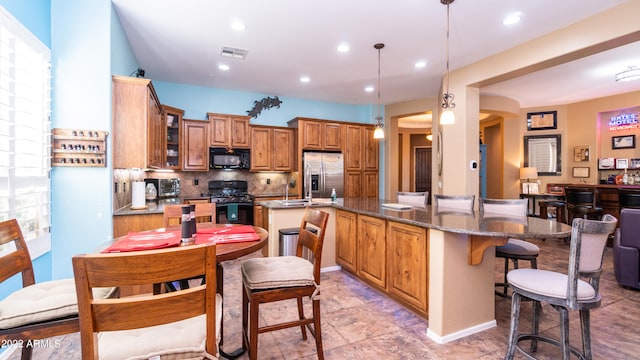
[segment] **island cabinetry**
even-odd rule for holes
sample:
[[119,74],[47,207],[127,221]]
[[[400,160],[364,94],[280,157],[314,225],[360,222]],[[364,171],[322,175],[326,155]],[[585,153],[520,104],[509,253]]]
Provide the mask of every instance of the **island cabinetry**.
[[298,135],[300,138],[300,150],[317,150],[338,151],[342,151],[342,131],[341,124],[324,120],[304,118],[295,118],[287,123],[291,127],[298,128]]
[[345,269],[353,273],[357,273],[357,216],[355,213],[342,210],[336,210],[336,263],[340,265]]
[[207,114],[210,126],[209,146],[213,147],[236,148],[250,148],[250,129],[249,122],[250,118],[246,116],[223,114],[209,113]]
[[141,78],[135,78],[119,76],[112,76],[112,102],[113,100],[112,113],[113,119],[112,123],[113,163],[113,168],[162,168],[164,161],[166,124],[163,125],[162,109],[156,93],[150,80]]
[[184,111],[180,109],[166,105],[162,105],[164,115],[166,130],[166,135],[164,138],[165,158],[166,160],[163,168],[175,170],[181,170],[182,154],[182,122]]
[[379,218],[362,215],[358,215],[357,240],[357,273],[361,278],[378,287],[384,289],[386,285],[386,221]]
[[192,120],[184,119],[182,125],[182,132],[183,136],[182,143],[182,170],[189,171],[209,171],[209,165],[208,158],[209,156],[209,148],[207,138],[207,131],[209,126],[209,122],[198,120]]
[[293,129],[285,128],[262,126],[251,126],[251,171],[293,171],[293,140],[294,136]]
[[427,261],[428,257],[427,251],[428,247],[427,239],[427,232],[425,228],[394,222],[388,220],[386,237],[387,247],[387,259],[388,277],[387,288],[390,293],[408,304],[420,312],[426,313],[428,301],[428,282],[427,271],[428,265]]

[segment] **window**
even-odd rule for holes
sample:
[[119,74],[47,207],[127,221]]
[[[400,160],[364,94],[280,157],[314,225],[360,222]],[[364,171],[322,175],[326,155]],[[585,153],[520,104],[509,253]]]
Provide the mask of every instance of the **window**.
[[16,218],[28,243],[32,257],[36,257],[50,250],[50,181],[51,159],[51,77],[50,50],[4,9],[0,6],[0,220]]

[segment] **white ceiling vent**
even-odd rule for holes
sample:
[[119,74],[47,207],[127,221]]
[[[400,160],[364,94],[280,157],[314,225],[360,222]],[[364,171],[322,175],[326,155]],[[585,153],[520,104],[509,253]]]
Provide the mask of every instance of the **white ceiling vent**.
[[248,50],[244,49],[236,48],[227,46],[223,46],[221,52],[221,56],[234,58],[237,59],[243,59],[247,56]]

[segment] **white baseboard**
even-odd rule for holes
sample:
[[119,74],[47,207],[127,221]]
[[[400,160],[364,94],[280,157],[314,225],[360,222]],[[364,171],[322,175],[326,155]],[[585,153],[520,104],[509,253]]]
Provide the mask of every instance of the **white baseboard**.
[[496,319],[488,322],[481,324],[468,328],[443,336],[441,336],[432,332],[431,329],[427,329],[427,336],[434,341],[439,344],[444,344],[470,335],[479,332],[498,326],[497,325]]

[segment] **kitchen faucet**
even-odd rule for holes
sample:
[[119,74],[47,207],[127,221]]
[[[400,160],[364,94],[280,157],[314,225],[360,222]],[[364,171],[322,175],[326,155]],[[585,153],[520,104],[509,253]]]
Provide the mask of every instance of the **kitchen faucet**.
[[308,199],[309,205],[312,201],[312,187],[311,189],[312,178],[310,169],[310,165],[307,164],[306,168],[305,169],[305,176],[304,174],[305,182],[305,187],[307,191],[306,198]]
[[288,196],[289,188],[289,184],[287,181],[285,189],[285,204],[288,203]]

